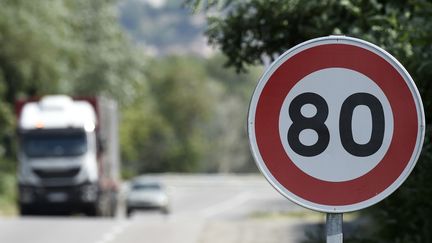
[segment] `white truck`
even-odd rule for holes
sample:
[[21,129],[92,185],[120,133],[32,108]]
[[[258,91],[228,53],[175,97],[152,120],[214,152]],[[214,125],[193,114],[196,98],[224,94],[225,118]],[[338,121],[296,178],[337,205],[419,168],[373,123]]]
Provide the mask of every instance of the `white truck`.
[[115,102],[103,97],[80,97],[73,98],[63,95],[52,95],[39,98],[16,102],[16,111],[18,118],[18,127],[17,131],[19,139],[18,154],[18,205],[21,215],[67,212],[81,212],[91,216],[114,216],[116,209],[119,186],[119,158],[117,106]]

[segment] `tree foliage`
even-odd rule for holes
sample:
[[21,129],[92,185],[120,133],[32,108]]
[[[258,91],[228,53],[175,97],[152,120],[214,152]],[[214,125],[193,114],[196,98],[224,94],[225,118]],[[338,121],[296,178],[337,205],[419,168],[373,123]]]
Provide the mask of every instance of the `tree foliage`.
[[1,113],[0,124],[2,128],[0,139],[2,143],[0,151],[4,151],[9,159],[14,159],[13,142],[15,119],[12,108],[16,98],[22,98],[60,92],[72,95],[83,95],[108,94],[118,99],[122,102],[136,82],[142,82],[144,75],[142,61],[137,56],[140,51],[133,47],[124,34],[117,21],[115,0],[97,0],[93,1],[79,0],[75,1],[65,0],[56,1],[50,0],[40,2],[20,0],[0,0],[0,77],[0,107]]
[[130,129],[127,136],[136,136],[135,140],[128,140],[135,145],[128,146],[134,151],[125,156],[129,160],[134,161],[139,171],[145,172],[178,171],[195,171],[199,169],[198,163],[200,158],[201,149],[200,136],[200,126],[205,122],[214,101],[206,79],[205,74],[196,61],[172,57],[161,60],[156,60],[148,65],[147,75],[152,81],[149,86],[152,99],[151,104],[146,103],[150,99],[137,99],[135,106],[128,107],[125,111],[125,124]]
[[143,172],[157,172],[170,171],[191,172],[196,171],[211,172],[226,171],[224,172],[250,170],[254,168],[247,145],[245,124],[248,98],[245,94],[251,92],[253,85],[249,80],[256,80],[257,76],[253,74],[236,74],[233,70],[228,71],[222,69],[223,59],[219,56],[213,58],[208,61],[202,58],[186,56],[170,56],[154,60],[148,63],[146,70],[150,92],[146,94],[152,98],[136,98],[135,103],[123,109],[123,129],[122,133],[123,153],[128,170]]
[[[246,116],[248,94],[254,86],[248,80],[257,80],[256,76],[248,74],[239,75],[222,70],[222,59],[218,57],[208,61],[202,58],[169,56],[162,58],[151,58],[144,54],[140,46],[134,44],[119,24],[126,16],[119,16],[118,11],[123,9],[144,11],[138,1],[130,1],[125,5],[120,5],[114,0],[47,0],[42,2],[19,0],[0,0],[0,98],[0,125],[2,129],[0,133],[0,166],[13,172],[15,156],[14,150],[16,122],[12,107],[15,99],[54,93],[63,93],[80,96],[91,95],[108,95],[119,101],[121,114],[120,131],[121,155],[126,175],[154,172],[176,171],[187,172],[204,171],[208,172],[242,170],[252,167],[245,137],[244,121]],[[141,16],[131,16],[126,22],[132,26],[141,26]],[[172,1],[167,11],[177,17],[184,9],[176,10]],[[185,26],[189,23],[186,18],[182,17]],[[160,24],[164,24],[163,17]]]
[[[335,34],[352,36],[364,39],[381,46],[395,56],[408,70],[416,82],[422,97],[427,120],[429,127],[432,116],[432,43],[432,2],[425,0],[401,1],[375,0],[371,1],[361,0],[338,0],[311,1],[289,0],[285,1],[269,0],[247,0],[243,1],[230,2],[219,10],[215,15],[213,10],[220,1],[207,1],[207,8],[210,12],[207,33],[210,43],[219,46],[228,58],[227,65],[236,67],[241,72],[247,65],[261,64],[268,58],[272,59],[297,44],[312,38]],[[432,222],[432,205],[429,201],[432,193],[432,182],[429,175],[432,169],[431,129],[427,127],[425,144],[422,153],[415,169],[404,185],[386,200],[366,211],[374,220],[375,233],[369,241],[376,242],[430,242],[432,237],[430,229]],[[188,1],[194,3],[203,1]]]

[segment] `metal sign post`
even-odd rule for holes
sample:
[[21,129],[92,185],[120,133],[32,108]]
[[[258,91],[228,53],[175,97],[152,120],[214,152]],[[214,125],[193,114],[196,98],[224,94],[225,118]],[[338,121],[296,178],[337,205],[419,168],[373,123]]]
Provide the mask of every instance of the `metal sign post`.
[[326,216],[326,242],[329,243],[342,243],[343,241],[343,233],[342,229],[343,221],[343,214],[341,213],[327,213]]

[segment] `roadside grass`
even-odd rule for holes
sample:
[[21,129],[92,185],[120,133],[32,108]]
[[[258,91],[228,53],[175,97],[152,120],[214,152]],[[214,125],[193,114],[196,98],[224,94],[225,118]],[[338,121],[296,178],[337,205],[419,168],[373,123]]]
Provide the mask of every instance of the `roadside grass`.
[[16,189],[16,178],[14,174],[8,173],[2,172],[4,173],[0,173],[0,216],[12,216],[17,214],[16,201],[17,194]]
[[[326,241],[325,234],[326,236],[325,226],[326,218],[326,214],[305,209],[301,210],[278,212],[267,212],[269,211],[255,212],[250,214],[250,218],[257,220],[276,221],[286,221],[293,220],[299,222],[299,230],[304,232],[304,238],[299,242],[304,243],[325,243]],[[371,230],[369,221],[358,212],[353,212],[351,213],[343,213],[343,220],[344,224],[343,226],[344,242],[351,243],[369,243],[375,241],[370,241],[370,235],[368,234]]]
[[[250,218],[259,219],[281,219],[285,218],[298,219],[302,219],[314,221],[320,221],[325,220],[326,215],[323,213],[305,209],[304,210],[284,211],[258,211],[254,212],[249,215]],[[343,217],[345,222],[346,221],[352,221],[358,218],[359,216],[360,215],[356,212],[352,212],[354,213],[344,213]]]

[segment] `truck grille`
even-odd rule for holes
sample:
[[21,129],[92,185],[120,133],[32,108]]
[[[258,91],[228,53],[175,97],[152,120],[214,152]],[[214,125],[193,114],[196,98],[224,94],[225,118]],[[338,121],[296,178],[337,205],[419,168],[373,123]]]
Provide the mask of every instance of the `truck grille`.
[[54,178],[61,178],[74,177],[79,173],[80,169],[81,168],[72,168],[70,169],[61,170],[51,171],[43,170],[39,169],[35,169],[33,170],[35,174],[41,178],[47,178],[45,179]]

